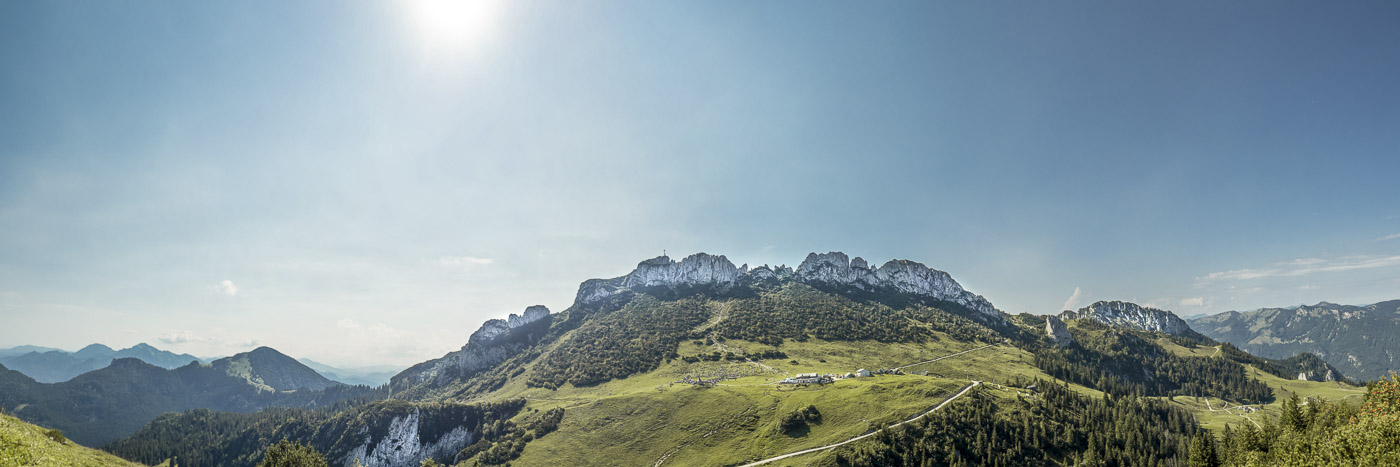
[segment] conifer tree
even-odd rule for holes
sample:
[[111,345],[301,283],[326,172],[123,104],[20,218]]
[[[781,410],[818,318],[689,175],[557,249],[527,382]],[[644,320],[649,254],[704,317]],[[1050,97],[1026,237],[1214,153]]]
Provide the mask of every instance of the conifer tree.
[[1214,437],[1210,433],[1205,430],[1199,430],[1193,439],[1190,447],[1188,463],[1193,467],[1219,467],[1221,464],[1217,455]]

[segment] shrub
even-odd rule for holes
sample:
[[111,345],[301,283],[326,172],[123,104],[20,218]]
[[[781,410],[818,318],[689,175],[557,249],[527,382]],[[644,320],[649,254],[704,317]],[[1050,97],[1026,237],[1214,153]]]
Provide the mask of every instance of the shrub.
[[60,430],[54,429],[50,429],[44,432],[44,434],[51,439],[61,444],[66,444],[67,440]]

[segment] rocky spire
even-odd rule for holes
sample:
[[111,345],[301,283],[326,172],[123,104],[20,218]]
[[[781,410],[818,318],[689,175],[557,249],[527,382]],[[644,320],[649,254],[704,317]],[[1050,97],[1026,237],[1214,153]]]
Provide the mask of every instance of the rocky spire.
[[1057,317],[1053,315],[1046,315],[1046,335],[1059,346],[1066,346],[1073,342],[1073,339],[1069,332],[1065,323]]

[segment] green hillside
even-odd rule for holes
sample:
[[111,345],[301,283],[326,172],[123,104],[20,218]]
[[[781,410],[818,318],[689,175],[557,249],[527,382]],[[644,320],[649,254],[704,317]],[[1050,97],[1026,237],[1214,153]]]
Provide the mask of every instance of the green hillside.
[[99,467],[114,466],[138,466],[142,464],[130,462],[105,452],[85,447],[65,439],[61,433],[25,422],[7,414],[0,413],[0,465],[9,466]]

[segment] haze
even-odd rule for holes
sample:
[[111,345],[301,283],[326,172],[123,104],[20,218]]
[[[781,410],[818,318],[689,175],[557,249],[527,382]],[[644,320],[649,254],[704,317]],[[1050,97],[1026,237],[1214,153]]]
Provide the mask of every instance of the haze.
[[664,250],[675,258],[700,251],[726,255],[736,263],[797,265],[808,252],[838,250],[876,262],[905,257],[947,272],[1006,312],[1050,313],[1104,299],[1130,300],[1187,315],[1324,301],[1360,304],[1395,298],[1400,284],[1400,53],[1396,3],[1238,2],[1136,3],[916,2],[879,4],[612,2],[567,3],[479,2],[459,9],[427,1],[325,3],[4,2],[0,14],[0,347],[31,344],[74,349],[96,341],[119,348],[141,342],[201,356],[227,355],[261,345],[335,365],[412,364],[460,347],[481,322],[541,304],[562,312],[584,279],[617,276]]

